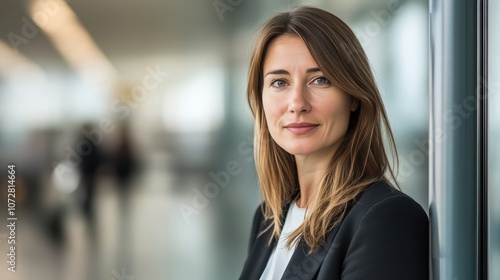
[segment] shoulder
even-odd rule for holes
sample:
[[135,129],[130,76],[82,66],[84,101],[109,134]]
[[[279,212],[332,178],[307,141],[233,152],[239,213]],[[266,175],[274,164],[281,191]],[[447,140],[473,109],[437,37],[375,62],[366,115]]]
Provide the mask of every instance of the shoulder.
[[344,266],[343,275],[348,279],[427,279],[428,270],[429,226],[427,215],[423,209],[417,202],[407,195],[383,182],[379,182],[368,187],[357,200],[353,202],[353,206],[342,222],[334,242],[342,246],[344,258]]
[[[346,218],[354,218],[357,222],[361,222],[362,218],[367,215],[382,214],[385,212],[396,214],[399,216],[410,218],[412,217],[427,221],[427,215],[422,207],[412,198],[383,181],[378,182],[373,184],[366,188],[360,196],[356,200],[352,202],[352,208]],[[390,217],[394,215],[387,215]]]
[[380,241],[395,243],[398,241],[405,242],[403,239],[408,238],[412,243],[416,239],[425,242],[428,235],[429,221],[426,213],[422,207],[412,198],[384,182],[380,181],[366,188],[351,204],[351,208],[339,226],[338,233],[336,237],[336,241],[341,243],[348,247],[357,241],[366,244],[370,242],[375,242],[381,244]]
[[383,181],[381,181],[368,186],[352,203],[351,209],[341,224],[341,231],[352,238],[358,231],[363,229],[383,233],[391,232],[392,233],[401,233],[413,230],[419,232],[427,234],[428,226],[428,218],[426,213],[419,203],[412,198]]

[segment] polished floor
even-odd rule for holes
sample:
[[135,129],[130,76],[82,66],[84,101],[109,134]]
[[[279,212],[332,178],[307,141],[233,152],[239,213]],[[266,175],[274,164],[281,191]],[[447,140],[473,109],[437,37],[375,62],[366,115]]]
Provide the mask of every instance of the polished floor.
[[[78,206],[76,195],[72,194],[63,198],[62,224],[63,239],[55,240],[47,231],[39,216],[34,213],[19,215],[17,234],[17,270],[14,274],[5,268],[0,270],[0,279],[25,280],[31,279],[46,280],[66,279],[71,280],[103,279],[108,280],[200,279],[235,279],[246,254],[246,244],[242,238],[250,225],[246,220],[241,221],[244,226],[232,223],[233,232],[242,233],[231,240],[222,240],[220,227],[226,227],[234,214],[223,216],[209,207],[188,224],[179,213],[179,205],[183,202],[189,203],[191,197],[188,192],[179,192],[168,186],[173,186],[172,176],[160,168],[152,168],[140,174],[133,183],[128,201],[126,197],[118,192],[116,181],[111,177],[100,178],[96,193],[94,226],[87,220]],[[2,253],[7,251],[7,242],[0,242],[0,248]],[[199,181],[189,179],[185,184],[199,185]],[[245,219],[251,219],[244,207],[240,207],[244,213]],[[0,240],[6,241],[3,232]]]

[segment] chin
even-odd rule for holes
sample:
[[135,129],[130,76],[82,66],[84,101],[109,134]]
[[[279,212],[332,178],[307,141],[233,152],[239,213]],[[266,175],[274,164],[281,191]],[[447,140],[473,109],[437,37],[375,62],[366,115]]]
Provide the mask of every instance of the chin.
[[312,147],[308,147],[303,145],[295,146],[296,145],[290,146],[282,146],[280,145],[284,150],[292,155],[297,156],[302,155],[306,155],[311,154],[317,151],[317,149],[315,149]]

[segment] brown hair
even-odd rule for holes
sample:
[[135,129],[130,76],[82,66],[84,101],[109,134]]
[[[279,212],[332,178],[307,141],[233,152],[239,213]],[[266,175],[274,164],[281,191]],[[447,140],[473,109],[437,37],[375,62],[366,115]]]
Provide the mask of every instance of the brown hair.
[[247,98],[255,119],[255,132],[254,139],[256,167],[264,203],[262,205],[265,219],[272,220],[271,226],[264,230],[273,229],[273,238],[279,238],[283,220],[284,208],[295,198],[299,191],[299,184],[294,156],[288,153],[275,143],[269,132],[262,103],[263,77],[263,66],[268,45],[277,37],[283,35],[297,36],[303,40],[311,54],[327,78],[336,86],[359,102],[358,109],[351,113],[349,126],[343,141],[330,161],[330,165],[320,184],[318,192],[313,198],[308,206],[306,218],[301,226],[289,236],[287,244],[290,248],[299,237],[303,238],[312,252],[322,244],[327,232],[341,221],[346,212],[349,203],[368,186],[377,181],[388,178],[395,183],[395,175],[390,165],[383,142],[384,132],[397,164],[397,153],[394,140],[382,100],[374,79],[367,57],[355,35],[344,22],[329,12],[314,7],[298,7],[289,12],[278,14],[265,23],[259,33],[250,63],[247,93]]

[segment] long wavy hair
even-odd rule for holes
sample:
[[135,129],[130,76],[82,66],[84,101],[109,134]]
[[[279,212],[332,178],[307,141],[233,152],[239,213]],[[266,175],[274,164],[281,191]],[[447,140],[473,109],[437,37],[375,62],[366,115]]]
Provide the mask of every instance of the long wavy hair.
[[259,32],[250,62],[247,93],[248,101],[255,119],[254,145],[256,166],[263,202],[262,211],[266,220],[271,220],[270,226],[263,231],[273,230],[272,239],[280,237],[285,207],[291,203],[299,193],[299,184],[296,165],[294,156],[282,149],[271,137],[267,124],[262,102],[263,80],[263,67],[268,47],[275,38],[282,35],[297,36],[303,40],[312,56],[328,79],[336,86],[359,102],[358,108],[351,114],[348,128],[343,141],[331,159],[329,167],[321,182],[318,190],[307,207],[307,214],[302,225],[287,238],[289,249],[301,237],[313,252],[324,243],[327,232],[340,223],[345,214],[350,202],[368,186],[382,179],[398,187],[395,174],[391,166],[384,144],[384,136],[392,152],[394,164],[398,164],[396,147],[385,109],[366,55],[360,43],[350,28],[341,19],[326,11],[312,7],[299,7],[287,12],[278,14],[266,22]]

